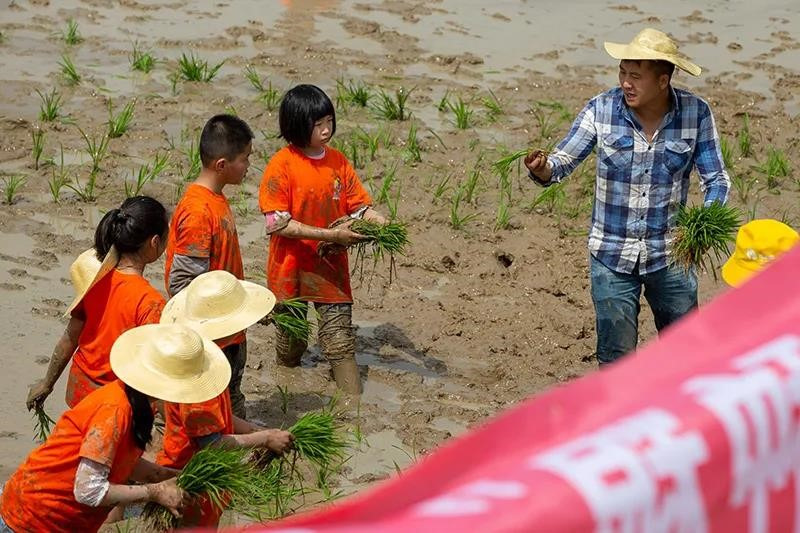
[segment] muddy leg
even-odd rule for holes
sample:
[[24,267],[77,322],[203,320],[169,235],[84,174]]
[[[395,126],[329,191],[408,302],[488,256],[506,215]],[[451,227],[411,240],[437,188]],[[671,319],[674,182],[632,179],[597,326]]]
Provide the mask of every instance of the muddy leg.
[[[276,361],[278,365],[289,367],[295,367],[300,366],[301,358],[307,347],[307,339],[303,340],[293,338],[281,327],[275,324],[276,334]],[[281,312],[280,304],[276,308],[276,312]]]
[[352,324],[352,304],[314,304],[319,316],[319,342],[321,350],[331,365],[332,372],[338,388],[349,394],[360,394],[362,390],[360,376],[355,358],[355,335]]

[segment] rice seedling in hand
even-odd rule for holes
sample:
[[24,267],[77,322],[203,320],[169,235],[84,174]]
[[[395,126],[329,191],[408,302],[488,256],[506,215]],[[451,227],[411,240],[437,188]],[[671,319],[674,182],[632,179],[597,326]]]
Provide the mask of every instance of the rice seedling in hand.
[[45,412],[42,404],[36,403],[34,407],[34,413],[33,417],[35,421],[34,426],[34,440],[37,442],[44,442],[48,437],[51,431],[52,426],[55,425],[55,421]]
[[149,73],[155,66],[156,60],[152,53],[139,47],[138,43],[134,43],[133,46],[132,52],[129,57],[132,69],[145,73]]
[[133,116],[134,109],[136,101],[135,99],[129,101],[118,114],[114,115],[111,101],[109,101],[108,107],[109,111],[108,130],[108,138],[117,138],[122,136],[129,129]]
[[739,150],[742,157],[748,157],[752,155],[752,142],[750,128],[749,115],[745,114],[743,117],[743,121],[742,128],[739,132],[738,137]]
[[513,165],[528,154],[528,150],[525,149],[512,152],[508,152],[502,157],[492,163],[493,170],[499,175],[509,174]]
[[90,137],[80,128],[78,128],[79,131],[86,144],[86,151],[92,161],[92,173],[96,173],[99,169],[101,164],[107,153],[109,142],[109,136],[106,131],[98,138],[94,136]]
[[711,260],[706,256],[709,252],[713,253],[717,261],[725,259],[729,252],[729,244],[735,241],[736,232],[741,224],[741,216],[739,211],[735,208],[724,205],[717,201],[708,206],[681,207],[677,213],[670,251],[671,261],[687,270],[693,267],[700,270],[711,271],[716,277]]
[[281,302],[269,316],[269,319],[274,323],[276,327],[280,328],[289,335],[292,339],[305,341],[309,338],[311,331],[311,324],[307,317],[309,308],[307,303],[298,299],[289,299]]
[[59,65],[61,66],[61,74],[68,85],[77,85],[81,83],[82,78],[72,60],[68,55],[62,55]]
[[40,120],[47,122],[55,120],[59,115],[61,103],[61,96],[54,87],[50,93],[45,94],[37,89],[35,89],[41,100],[39,116]]
[[402,86],[392,95],[382,90],[378,94],[377,102],[372,104],[373,110],[381,117],[387,120],[392,120],[403,121],[410,117],[410,113],[406,109],[407,100],[415,88],[406,91]]
[[62,32],[62,36],[64,41],[67,45],[74,45],[84,41],[78,30],[78,26],[77,22],[73,19],[68,19],[67,26],[66,30]]
[[298,455],[321,469],[327,469],[330,465],[342,462],[345,458],[345,454],[348,447],[348,442],[343,429],[331,411],[310,412],[305,414],[294,424],[288,430],[294,437],[293,445]]
[[766,177],[767,189],[774,190],[780,186],[780,178],[788,176],[790,172],[790,168],[788,160],[782,150],[771,147],[768,149],[766,162],[761,165],[759,169]]
[[409,243],[406,224],[398,222],[390,222],[386,224],[381,224],[363,219],[359,219],[352,222],[348,229],[367,238],[350,247],[355,251],[355,257],[353,265],[353,271],[359,271],[363,280],[364,261],[368,258],[372,259],[373,274],[379,262],[389,259],[389,280],[391,284],[396,272],[395,256],[404,255],[406,247]]
[[34,169],[38,171],[40,161],[44,148],[45,132],[38,128],[34,128],[31,130],[32,144],[32,156],[34,164]]
[[19,188],[26,182],[26,178],[22,175],[12,175],[10,176],[4,176],[2,180],[4,188],[4,202],[8,205],[14,204]]
[[126,197],[138,196],[141,192],[145,185],[157,178],[166,168],[170,158],[169,153],[165,152],[163,154],[157,153],[153,160],[152,164],[147,163],[139,167],[138,171],[134,176],[134,182],[130,183],[126,180],[124,184]]
[[460,95],[456,103],[451,102],[448,104],[450,109],[454,115],[454,123],[458,129],[466,129],[472,126],[472,118],[474,111],[470,108],[469,104],[465,103]]
[[184,81],[201,82],[207,83],[213,80],[216,75],[225,62],[225,60],[212,67],[209,66],[208,61],[195,57],[194,53],[191,51],[188,57],[184,52],[178,62],[178,74]]
[[368,86],[360,82],[358,83],[351,80],[346,83],[341,78],[336,81],[337,89],[337,104],[341,107],[344,105],[354,105],[362,108],[367,106],[372,96],[372,94]]

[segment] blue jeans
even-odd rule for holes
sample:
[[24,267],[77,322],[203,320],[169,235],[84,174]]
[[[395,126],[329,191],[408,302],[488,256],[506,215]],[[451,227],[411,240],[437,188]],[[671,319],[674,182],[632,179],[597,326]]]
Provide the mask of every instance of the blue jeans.
[[672,266],[646,274],[628,274],[616,272],[606,266],[594,257],[590,255],[591,292],[596,314],[596,326],[597,342],[596,355],[600,366],[614,361],[636,348],[638,337],[638,317],[640,309],[640,295],[643,286],[645,297],[653,312],[655,324],[659,332],[697,307],[697,278],[693,269],[686,271],[681,266]]

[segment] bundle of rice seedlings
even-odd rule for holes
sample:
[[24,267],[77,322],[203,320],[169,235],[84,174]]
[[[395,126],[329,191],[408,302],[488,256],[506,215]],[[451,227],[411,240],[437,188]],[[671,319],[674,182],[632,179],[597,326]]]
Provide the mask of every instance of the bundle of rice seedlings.
[[364,260],[369,256],[373,261],[373,274],[379,261],[383,261],[388,257],[390,261],[389,274],[390,284],[396,272],[395,255],[404,255],[405,248],[409,243],[406,224],[392,222],[381,224],[366,220],[360,219],[354,221],[349,227],[353,232],[363,235],[368,238],[354,245],[355,252],[354,271],[358,270],[363,280],[363,268]]
[[35,419],[34,430],[34,439],[39,442],[44,442],[48,437],[55,422],[44,410],[41,404],[37,403],[34,408],[34,413],[33,418]]
[[739,211],[735,208],[715,202],[708,206],[681,207],[678,212],[671,249],[671,260],[687,270],[692,267],[702,270],[714,272],[712,262],[706,255],[712,251],[717,261],[722,261],[729,253],[729,243],[735,242],[736,233],[741,223],[741,216]]
[[340,425],[337,421],[333,412],[329,410],[306,413],[288,430],[294,437],[294,448],[299,456],[320,468],[326,468],[333,464],[344,460],[348,442]]
[[307,317],[308,309],[308,304],[296,298],[282,301],[274,312],[270,314],[270,318],[276,327],[280,327],[293,339],[305,341],[309,338],[311,331],[311,324]]

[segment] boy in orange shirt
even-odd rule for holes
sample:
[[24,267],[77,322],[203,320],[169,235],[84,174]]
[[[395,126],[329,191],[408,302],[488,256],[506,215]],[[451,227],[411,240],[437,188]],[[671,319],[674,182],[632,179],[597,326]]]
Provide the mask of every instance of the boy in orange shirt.
[[[350,230],[347,223],[331,228],[332,223],[344,217],[363,218],[385,224],[383,217],[371,209],[371,199],[359,180],[353,168],[342,153],[326,145],[335,133],[335,112],[332,102],[322,90],[312,85],[300,85],[287,92],[282,101],[279,113],[280,134],[289,144],[274,155],[265,169],[259,191],[259,207],[265,215],[270,242],[267,269],[268,285],[279,301],[296,298],[313,303],[319,316],[319,345],[330,364],[337,386],[346,392],[356,394],[361,392],[360,378],[355,359],[355,337],[352,326],[352,297],[346,248],[364,238]],[[276,352],[278,364],[297,367],[308,343],[290,338],[279,326],[276,330]],[[334,243],[333,251],[322,255],[317,252],[320,242]]]
[[[225,270],[240,279],[244,278],[242,260],[234,217],[223,191],[224,186],[241,184],[248,170],[253,136],[252,130],[244,121],[231,115],[222,114],[211,117],[202,130],[199,147],[203,168],[197,179],[187,187],[172,216],[166,256],[165,282],[168,294],[173,297],[200,274],[214,270]],[[217,342],[227,356],[232,368],[230,390],[234,413],[241,418],[246,418],[245,399],[241,391],[241,382],[246,360],[246,339],[244,330]]]

